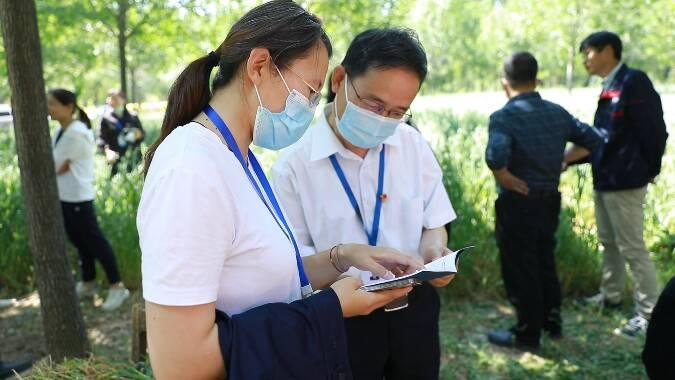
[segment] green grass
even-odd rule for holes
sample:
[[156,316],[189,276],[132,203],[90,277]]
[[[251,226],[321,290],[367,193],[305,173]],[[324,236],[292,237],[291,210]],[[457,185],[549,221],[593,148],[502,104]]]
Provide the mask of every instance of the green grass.
[[119,379],[142,380],[148,380],[153,379],[151,369],[144,363],[135,364],[120,362],[111,362],[98,357],[93,356],[87,359],[70,359],[58,364],[45,360],[37,364],[29,375],[22,379],[41,380],[52,380],[56,379],[81,380],[91,379],[110,380]]
[[544,337],[541,351],[534,354],[496,347],[487,342],[485,334],[489,329],[510,327],[514,321],[512,309],[508,305],[480,300],[446,302],[446,311],[441,315],[440,330],[442,348],[441,365],[441,379],[634,379],[646,378],[640,357],[644,340],[640,338],[633,340],[613,335],[611,331],[625,320],[622,313],[605,314],[597,309],[579,309],[569,302],[563,306],[564,336],[562,340],[554,340]]

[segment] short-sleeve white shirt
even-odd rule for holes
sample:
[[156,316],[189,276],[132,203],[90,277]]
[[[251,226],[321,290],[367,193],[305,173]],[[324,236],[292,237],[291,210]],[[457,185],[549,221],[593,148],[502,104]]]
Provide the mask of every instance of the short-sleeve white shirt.
[[215,302],[217,309],[232,315],[266,303],[289,302],[300,298],[300,286],[294,248],[254,189],[238,160],[217,135],[199,124],[193,122],[174,130],[160,145],[154,155],[143,189],[137,217],[137,224],[142,254],[142,269],[144,298],[156,304],[182,306]]
[[73,120],[69,126],[64,130],[57,143],[56,139],[63,129],[59,127],[56,131],[53,138],[53,156],[57,172],[66,160],[70,160],[69,170],[57,176],[57,182],[59,197],[61,201],[74,203],[79,202],[92,201],[94,197],[94,158],[95,142],[93,132],[85,124],[78,120]]
[[[382,204],[381,219],[377,245],[395,248],[405,254],[413,256],[419,255],[420,240],[423,230],[441,227],[455,219],[456,215],[443,184],[442,172],[428,144],[417,130],[403,123],[398,126],[395,133],[380,146],[369,150],[366,156],[362,158],[345,148],[337,138],[327,122],[326,114],[331,108],[330,103],[322,113],[316,125],[307,132],[300,141],[284,151],[272,168],[273,185],[295,229],[296,238],[304,256],[320,252],[340,243],[355,243],[368,244],[367,235],[336,174],[329,158],[334,153],[356,198],[369,233],[372,229],[378,180],[380,151],[385,145],[385,161],[384,192],[386,199]],[[354,275],[360,274],[352,268],[349,272]]]

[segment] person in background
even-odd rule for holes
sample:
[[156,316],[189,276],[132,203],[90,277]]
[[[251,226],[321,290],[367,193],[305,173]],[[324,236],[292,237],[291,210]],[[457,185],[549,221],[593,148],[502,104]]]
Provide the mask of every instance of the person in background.
[[[409,109],[427,74],[426,54],[414,31],[408,29],[386,28],[363,31],[353,39],[341,64],[333,70],[330,85],[335,94],[322,111],[318,122],[301,141],[284,152],[272,169],[274,187],[295,229],[302,252],[309,257],[345,241],[392,248],[428,263],[448,253],[448,237],[445,226],[457,218],[443,183],[443,174],[428,144],[417,130],[405,123],[410,117]],[[349,318],[346,323],[350,362],[355,379],[437,379],[439,375],[440,353],[438,324],[440,301],[435,287],[447,286],[453,276],[448,276],[414,288],[408,297],[365,316]],[[365,284],[378,279],[372,273],[351,268],[346,274],[362,279]]]
[[[86,113],[77,105],[76,96],[73,92],[63,89],[54,89],[49,91],[47,99],[48,111],[51,119],[59,122],[53,141],[53,151],[59,196],[63,213],[66,232],[71,243],[77,248],[83,280],[77,283],[76,291],[79,297],[92,296],[96,291],[96,261],[98,260],[104,269],[110,286],[107,297],[102,306],[103,310],[110,311],[118,308],[129,295],[121,280],[116,260],[112,248],[100,229],[98,224],[94,206],[94,159],[95,143],[90,121]],[[74,118],[74,113],[78,113],[78,119]]]
[[647,330],[645,343],[642,355],[642,360],[648,375],[651,380],[668,380],[675,379],[675,367],[673,364],[673,342],[675,342],[675,277],[672,277],[659,297],[657,302],[652,312],[651,318]]
[[554,338],[562,337],[561,292],[557,275],[554,254],[556,243],[555,237],[561,205],[561,198],[558,189],[566,143],[571,141],[590,150],[599,150],[604,141],[602,134],[596,129],[578,121],[559,105],[542,99],[536,90],[538,65],[534,56],[527,52],[517,52],[504,61],[502,85],[509,100],[504,107],[490,115],[488,143],[484,157],[496,180],[498,196],[495,205],[496,220],[495,232],[500,258],[502,276],[508,298],[516,310],[517,323],[508,330],[496,330],[488,333],[488,340],[493,344],[526,350],[539,349],[542,328]]
[[603,77],[602,88],[593,124],[607,133],[608,141],[602,148],[589,155],[588,151],[579,147],[570,148],[564,161],[571,163],[591,161],[593,176],[595,212],[599,240],[603,248],[603,260],[600,293],[585,299],[586,303],[617,308],[621,305],[626,276],[626,262],[630,267],[633,277],[636,312],[632,318],[613,332],[629,337],[645,334],[653,307],[659,294],[655,268],[643,239],[644,207],[648,184],[654,182],[661,169],[661,160],[665,150],[667,135],[660,98],[646,73],[631,68],[622,62],[622,43],[618,35],[607,31],[600,31],[587,36],[579,46],[584,58],[584,65],[589,74]]
[[[157,378],[300,379],[351,379],[345,340],[344,318],[365,314],[410,292],[411,287],[367,293],[356,278],[337,279],[351,265],[393,279],[393,273],[409,273],[421,267],[421,262],[390,249],[356,244],[335,245],[316,255],[301,258],[293,224],[288,219],[250,145],[278,151],[300,139],[311,123],[325,78],[332,47],[319,19],[290,0],[274,0],[255,7],[234,23],[220,47],[188,64],[171,87],[159,139],[146,152],[145,180],[137,217],[142,259],[142,269],[149,351],[154,374]],[[217,69],[213,82],[209,81],[213,68]]]
[[118,89],[110,90],[106,99],[107,106],[101,118],[99,133],[97,144],[100,152],[105,154],[107,160],[111,166],[111,177],[119,172],[119,165],[125,162],[125,169],[127,173],[130,172],[140,164],[142,157],[140,149],[140,145],[145,137],[145,132],[140,121],[137,114],[130,112],[126,106],[127,101],[125,93]]

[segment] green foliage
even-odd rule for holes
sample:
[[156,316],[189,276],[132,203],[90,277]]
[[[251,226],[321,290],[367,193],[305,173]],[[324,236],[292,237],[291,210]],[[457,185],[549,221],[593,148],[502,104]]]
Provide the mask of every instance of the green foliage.
[[[658,82],[672,82],[675,36],[670,16],[675,13],[675,2],[667,0],[602,0],[591,2],[576,0],[471,0],[300,0],[301,4],[322,18],[335,47],[331,66],[339,63],[354,36],[365,29],[386,26],[406,26],[417,30],[428,54],[429,76],[421,91],[431,93],[498,89],[502,59],[516,50],[531,50],[539,60],[541,78],[549,85],[584,85],[589,81],[578,54],[578,45],[587,34],[600,29],[614,30],[622,37],[625,47],[625,61],[646,71]],[[171,83],[189,62],[215,48],[223,41],[231,25],[245,12],[262,1],[181,0],[168,2],[156,0],[37,0],[39,24],[43,50],[43,61],[47,87],[75,88],[85,103],[102,103],[108,88],[119,86],[119,64],[114,12],[122,2],[129,2],[127,33],[131,35],[127,47],[130,94],[141,100],[164,99]],[[3,50],[0,46],[0,83],[7,74]],[[0,85],[0,102],[9,102],[8,88]]]
[[[445,184],[459,218],[452,226],[452,248],[474,243],[478,247],[464,258],[461,265],[461,281],[455,281],[445,292],[447,297],[466,296],[495,296],[501,294],[502,288],[497,250],[493,235],[495,187],[491,174],[484,163],[484,148],[487,140],[486,115],[473,114],[457,117],[448,109],[415,113],[416,122],[424,128],[430,141],[438,141],[434,149],[444,174]],[[588,294],[597,289],[601,256],[599,252],[595,229],[590,168],[583,166],[569,170],[562,176],[561,187],[563,205],[558,232],[557,261],[559,275],[563,292],[568,295]],[[96,158],[96,208],[101,227],[112,245],[119,263],[124,283],[134,289],[140,287],[140,252],[135,220],[142,187],[142,177],[139,169],[129,174],[118,175],[111,180],[108,176],[109,170],[102,155]],[[31,260],[28,250],[20,189],[20,181],[11,131],[4,129],[0,131],[0,220],[0,268],[0,284],[14,291],[26,291],[33,287]],[[645,236],[648,246],[652,252],[662,282],[675,274],[675,234],[675,205],[672,201],[675,177],[662,175],[656,185],[650,186],[645,217]],[[663,162],[663,173],[671,173],[675,168],[674,141],[670,141],[671,147]],[[159,119],[143,120],[148,131],[147,142],[154,141],[160,126]],[[266,169],[270,167],[276,156],[276,152],[255,150]],[[77,256],[71,248],[73,269],[77,271]],[[99,281],[104,282],[103,272],[99,271]]]

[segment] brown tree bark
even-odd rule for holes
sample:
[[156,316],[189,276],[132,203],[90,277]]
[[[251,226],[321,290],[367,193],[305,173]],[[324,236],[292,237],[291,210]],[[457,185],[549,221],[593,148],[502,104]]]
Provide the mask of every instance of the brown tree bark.
[[48,126],[46,101],[36,9],[34,0],[0,0],[0,21],[6,55],[13,110],[16,145],[21,176],[22,196],[25,208],[29,243],[34,265],[34,272],[41,303],[41,311],[47,349],[54,360],[59,361],[66,357],[83,357],[87,355],[89,347],[84,323],[75,291],[74,282],[67,256],[63,219],[57,192],[56,177]]

